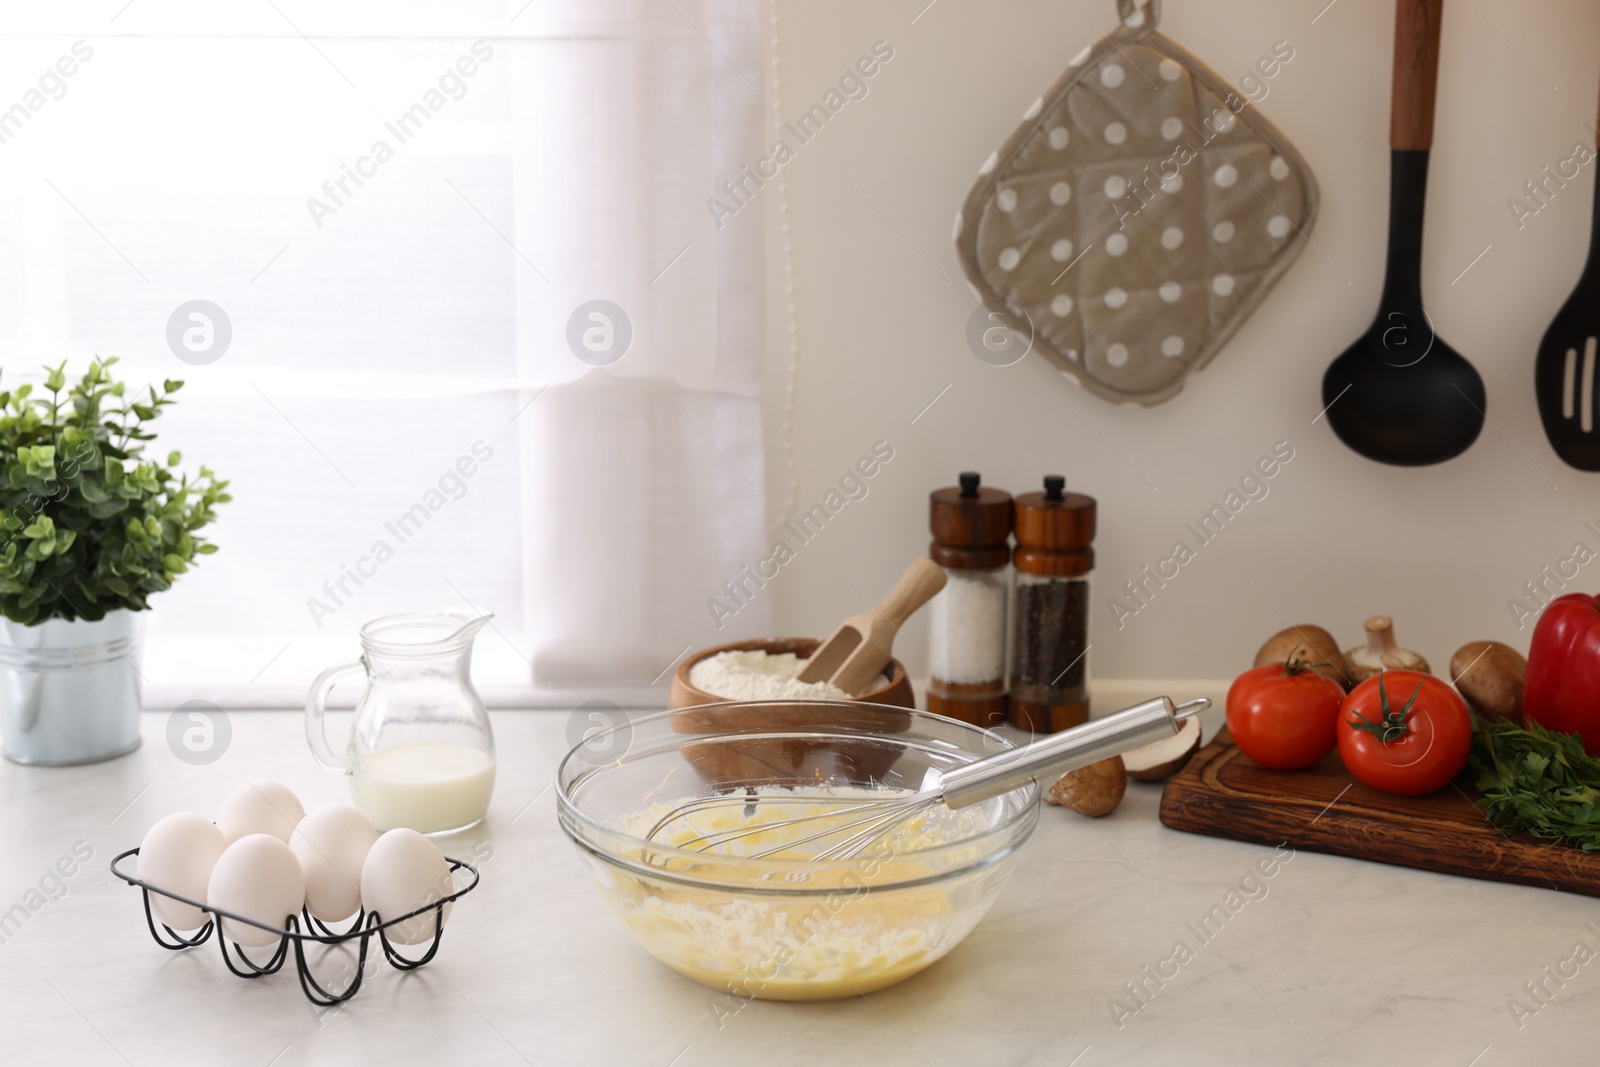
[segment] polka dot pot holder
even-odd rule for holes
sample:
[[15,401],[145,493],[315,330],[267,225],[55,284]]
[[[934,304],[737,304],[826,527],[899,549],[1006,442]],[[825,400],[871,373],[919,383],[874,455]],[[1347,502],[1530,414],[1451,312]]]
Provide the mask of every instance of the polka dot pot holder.
[[980,300],[1010,329],[1023,336],[1088,389],[1107,400],[1152,405],[1176,396],[1190,374],[1204,367],[1258,305],[1300,252],[1318,211],[1318,186],[1303,158],[1255,107],[1200,61],[1156,30],[1160,0],[1143,7],[1119,0],[1120,28],[1079,55],[1046,94],[1034,102],[1003,146],[988,157],[955,225],[958,254]]

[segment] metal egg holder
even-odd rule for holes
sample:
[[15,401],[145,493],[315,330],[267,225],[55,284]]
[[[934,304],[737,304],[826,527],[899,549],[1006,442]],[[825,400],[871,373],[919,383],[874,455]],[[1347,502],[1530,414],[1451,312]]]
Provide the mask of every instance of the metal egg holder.
[[[361,909],[350,927],[339,933],[302,908],[300,916],[288,915],[282,929],[231,912],[221,910],[150,884],[118,869],[121,862],[140,853],[137,847],[115,856],[110,865],[113,876],[141,889],[148,929],[162,948],[177,951],[201,945],[211,936],[219,918],[255,927],[282,937],[274,955],[263,965],[254,964],[236,942],[230,954],[227,940],[218,932],[217,941],[229,971],[248,980],[272,974],[282,969],[292,942],[299,981],[308,1000],[319,1006],[332,1006],[350,999],[362,985],[369,941],[376,933],[388,962],[398,970],[412,970],[429,962],[436,955],[442,935],[442,908],[476,888],[481,877],[476,867],[464,861],[445,857],[452,875],[463,869],[471,873],[471,881],[449,895],[406,914],[387,920]],[[325,991],[310,973],[304,946],[308,942],[332,947],[354,939],[360,942],[354,979],[341,993]],[[160,923],[170,942],[158,931],[149,899],[152,892],[198,909],[214,917],[188,939]],[[426,953],[415,961],[402,955],[391,944],[383,931],[432,911],[435,927]]]

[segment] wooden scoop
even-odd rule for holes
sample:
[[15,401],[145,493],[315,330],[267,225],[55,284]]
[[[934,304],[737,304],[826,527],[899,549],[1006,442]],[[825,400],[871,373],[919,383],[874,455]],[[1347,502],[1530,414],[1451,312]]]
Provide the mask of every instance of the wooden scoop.
[[944,570],[926,557],[913,561],[887,596],[874,608],[846,619],[816,651],[798,677],[801,682],[830,682],[852,696],[859,695],[890,661],[894,639],[903,622],[944,587],[947,579]]

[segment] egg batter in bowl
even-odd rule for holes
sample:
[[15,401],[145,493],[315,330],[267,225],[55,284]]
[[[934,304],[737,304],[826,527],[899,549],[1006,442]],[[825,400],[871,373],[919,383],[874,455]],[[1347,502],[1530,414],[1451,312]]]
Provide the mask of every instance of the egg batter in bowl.
[[[1028,786],[955,813],[939,805],[884,832],[849,860],[817,856],[849,835],[828,832],[860,818],[859,803],[910,796],[933,770],[947,770],[1012,746],[996,735],[934,715],[849,703],[784,701],[767,704],[729,704],[653,716],[616,728],[616,737],[595,736],[567,756],[558,775],[560,819],[609,906],[645,949],[677,972],[708,986],[742,997],[782,1000],[821,1000],[870,993],[913,976],[945,955],[982,919],[1010,872],[1015,850],[1031,833],[1037,817],[1037,786]],[[731,799],[665,822],[681,805],[710,796]],[[624,753],[601,764],[590,752]]]

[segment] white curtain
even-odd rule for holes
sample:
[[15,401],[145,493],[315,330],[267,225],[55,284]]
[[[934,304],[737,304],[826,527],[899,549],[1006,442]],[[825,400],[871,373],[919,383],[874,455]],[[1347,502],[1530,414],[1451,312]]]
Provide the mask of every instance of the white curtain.
[[[558,704],[596,694],[639,704],[663,699],[669,666],[687,648],[769,629],[765,603],[754,603],[718,628],[706,601],[764,550],[765,494],[759,399],[763,300],[762,219],[752,210],[716,226],[705,201],[761,151],[764,85],[759,0],[551,0],[441,4],[280,2],[276,5],[137,4],[87,17],[46,9],[0,15],[0,143],[0,388],[38,375],[39,364],[116,354],[132,380],[185,379],[179,405],[160,421],[161,444],[232,479],[235,497],[212,532],[222,550],[153,602],[145,669],[147,706],[200,697],[235,706],[299,703],[315,669],[356,654],[355,628],[370,617],[470,600],[497,613],[478,643],[475,675],[494,704]],[[191,300],[214,302],[231,323],[231,344],[213,363],[186,364],[169,347],[168,319]],[[596,300],[601,318],[580,314],[577,353],[567,341],[575,310]],[[607,363],[606,332],[632,335],[624,355]]]

